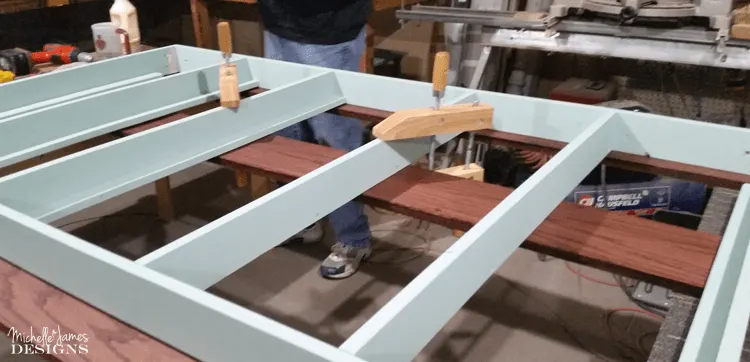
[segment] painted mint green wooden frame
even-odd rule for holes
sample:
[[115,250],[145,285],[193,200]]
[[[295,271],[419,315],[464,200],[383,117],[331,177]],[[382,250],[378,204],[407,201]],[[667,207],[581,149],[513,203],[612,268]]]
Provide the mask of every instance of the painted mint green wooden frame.
[[[234,56],[242,90],[260,86],[270,90],[243,100],[238,110],[218,108],[0,178],[0,256],[46,281],[202,361],[240,361],[251,351],[258,361],[410,361],[581,180],[613,150],[739,173],[750,174],[750,130],[661,116],[453,87],[446,88],[446,103],[484,102],[496,108],[492,126],[497,130],[565,142],[567,146],[447,250],[342,345],[333,346],[203,291],[298,231],[399,171],[429,151],[430,138],[386,142],[375,140],[136,261],[130,261],[46,224],[55,220],[224,153],[314,115],[348,104],[390,111],[433,105],[431,84],[307,66],[245,56]],[[218,91],[218,65],[223,61],[219,52],[182,46],[172,46],[0,85],[0,168],[71,144],[215,99]],[[680,361],[738,361],[750,314],[750,269],[748,259],[750,187],[744,185],[712,269]],[[439,135],[433,142],[445,143],[457,135]]]

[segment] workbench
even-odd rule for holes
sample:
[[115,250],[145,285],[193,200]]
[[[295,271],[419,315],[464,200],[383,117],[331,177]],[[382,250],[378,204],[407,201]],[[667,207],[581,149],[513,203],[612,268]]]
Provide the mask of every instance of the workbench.
[[[248,210],[258,210],[249,218],[235,225],[244,230],[250,223],[273,224],[262,220],[290,189],[330,187],[331,180],[341,180],[335,173],[347,169],[347,182],[337,186],[336,193],[321,197],[310,189],[297,196],[313,197],[325,207],[294,197],[286,202],[305,202],[305,207],[284,207],[290,226],[268,232],[288,233],[358,195],[363,201],[453,228],[470,231],[424,272],[452,262],[465,251],[454,249],[485,240],[484,247],[497,248],[515,237],[517,245],[667,286],[690,296],[710,293],[721,300],[734,290],[716,295],[715,258],[743,254],[741,241],[733,243],[741,219],[734,218],[717,252],[720,237],[568,203],[538,200],[546,205],[543,215],[523,212],[526,218],[535,218],[536,225],[515,222],[513,228],[503,228],[502,243],[497,234],[482,240],[488,220],[496,219],[498,205],[523,205],[528,194],[536,196],[534,180],[515,190],[432,172],[408,165],[428,150],[424,139],[391,143],[375,140],[349,153],[257,132],[238,140],[238,131],[246,134],[256,128],[282,126],[308,117],[310,113],[330,111],[376,121],[388,117],[392,111],[432,103],[429,84],[330,70],[310,75],[313,69],[295,64],[236,55],[233,61],[248,62],[248,74],[240,68],[240,84],[246,96],[239,112],[215,107],[214,100],[220,53],[177,46],[102,62],[32,80],[57,81],[58,78],[75,77],[80,93],[111,85],[115,80],[80,76],[87,73],[124,77],[132,83],[121,88],[99,91],[71,102],[46,103],[46,109],[40,103],[55,89],[42,87],[47,94],[25,92],[19,107],[37,107],[37,117],[22,113],[5,118],[21,121],[0,126],[37,127],[49,121],[63,128],[49,128],[49,133],[21,132],[0,157],[0,164],[11,163],[104,132],[122,133],[127,137],[0,179],[0,226],[25,243],[6,241],[0,251],[14,263],[56,285],[67,292],[56,291],[9,264],[1,264],[7,279],[7,302],[0,306],[0,319],[8,327],[43,326],[51,316],[72,330],[97,332],[91,349],[93,360],[113,360],[115,354],[135,359],[188,359],[185,354],[204,360],[214,358],[233,360],[246,351],[244,343],[255,343],[253,351],[269,361],[280,353],[301,357],[324,355],[350,359],[348,343],[338,349],[202,292],[202,288],[221,276],[210,271],[245,262],[236,258],[262,251],[286,235],[259,237],[254,242],[232,245],[232,234],[211,238],[211,248],[253,248],[251,251],[224,252],[221,260],[205,259],[201,269],[161,269],[159,257],[175,257],[169,250],[139,263],[127,263],[51,227],[45,223],[127,190],[153,182],[193,163],[212,160],[238,169],[291,182],[259,203],[252,203],[227,217],[245,217]],[[541,173],[553,171],[558,162],[581,179],[591,169],[565,159],[594,135],[575,136],[571,129],[594,131],[582,120],[602,113],[628,124],[626,137],[634,137],[648,150],[645,154],[621,146],[598,150],[605,161],[650,169],[653,173],[675,173],[737,187],[750,179],[742,160],[747,154],[735,155],[735,145],[745,145],[750,137],[746,130],[629,112],[448,87],[447,96],[472,101],[478,97],[505,110],[494,114],[493,127],[498,129],[479,135],[501,143],[519,142],[532,149],[545,148],[558,151]],[[671,125],[687,130],[680,140],[690,143],[692,137],[723,140],[708,147],[695,142],[697,149],[658,148],[664,139],[650,140],[653,130]],[[495,270],[514,248],[475,254],[465,272]],[[55,122],[60,111],[75,107],[97,112],[98,116],[84,122]],[[175,347],[170,348],[75,300],[68,293],[84,300]],[[158,284],[167,282],[177,288],[162,302],[145,304],[152,293],[164,293]],[[231,323],[233,334],[205,334],[205,324]],[[407,333],[426,337],[443,324],[416,324]],[[58,238],[66,242],[47,244],[55,258],[39,259],[38,249],[46,238]],[[411,309],[411,313],[430,313],[430,321],[451,316],[452,307],[427,312],[424,308]],[[456,285],[449,297],[458,309],[462,304],[455,294],[471,295],[474,286]],[[253,329],[252,338],[237,324],[251,317],[266,327]],[[137,93],[143,101],[117,108],[118,98]],[[0,87],[0,92],[32,85],[31,79]],[[747,186],[743,186],[736,203],[750,206]],[[128,287],[105,292],[98,285],[120,283]],[[702,313],[724,307],[720,302],[701,305]],[[172,243],[169,248],[196,245],[197,239]],[[295,98],[295,110],[273,104]],[[740,272],[743,265],[721,261],[723,267]],[[432,308],[443,308],[434,299],[407,301],[409,304],[429,301]],[[366,93],[377,88],[388,88],[379,98]],[[67,243],[85,249],[86,256],[66,248]],[[733,314],[743,313],[743,305],[730,303]],[[707,332],[704,322],[693,325],[691,331]],[[170,60],[178,60],[182,71],[175,75]],[[37,305],[30,301],[55,299],[55,303]],[[405,356],[420,348],[410,341]],[[89,167],[92,171],[68,172],[72,167]],[[101,168],[117,168],[117,179]],[[527,235],[511,235],[520,228],[530,229]],[[610,142],[596,142],[588,146],[610,147]],[[117,269],[137,268],[132,273],[118,274]],[[603,118],[593,125],[598,129],[609,121]],[[87,265],[99,253],[102,263]],[[244,112],[258,112],[251,123]],[[398,312],[391,322],[409,317]],[[217,224],[200,235],[222,229]],[[95,72],[112,66],[120,71]],[[49,310],[67,306],[77,311]],[[402,333],[388,322],[388,331]],[[152,120],[176,111],[177,113],[153,122]],[[23,316],[14,305],[24,305]],[[716,352],[736,352],[734,349],[718,349]],[[140,62],[140,67],[129,67],[130,62]],[[566,178],[566,185],[581,181]],[[373,327],[366,323],[358,333]],[[20,192],[33,186],[36,192]],[[737,281],[727,280],[732,289]]]

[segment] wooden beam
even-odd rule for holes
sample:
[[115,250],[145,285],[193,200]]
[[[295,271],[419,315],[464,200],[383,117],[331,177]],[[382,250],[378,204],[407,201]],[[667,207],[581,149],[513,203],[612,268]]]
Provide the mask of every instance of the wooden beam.
[[[632,276],[697,296],[704,285],[720,240],[718,236],[617,213],[565,202],[561,204],[524,244],[524,248]],[[368,204],[436,223],[454,229],[465,231],[470,228],[510,194],[511,189],[460,178],[415,167],[409,167],[367,191],[361,199]],[[220,159],[225,165],[289,182],[304,175],[344,154],[343,151],[275,136],[271,136],[224,155]]]
[[173,220],[175,216],[175,212],[173,204],[170,181],[169,177],[165,177],[154,182],[156,196],[157,212],[161,220],[165,222],[168,222]]
[[[485,169],[475,163],[471,163],[467,165],[465,164],[446,168],[437,170],[435,171],[437,172],[461,178],[477,181],[484,182],[485,178],[484,179]],[[453,230],[453,234],[455,237],[459,237],[463,236],[464,232],[460,230]]]
[[195,41],[197,47],[211,49],[215,49],[216,39],[214,29],[214,21],[209,6],[209,0],[190,0],[191,11],[193,26]]

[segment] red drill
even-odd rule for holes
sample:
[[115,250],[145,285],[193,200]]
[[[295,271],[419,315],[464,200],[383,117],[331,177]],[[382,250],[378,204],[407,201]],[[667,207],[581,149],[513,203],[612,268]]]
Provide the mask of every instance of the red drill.
[[93,61],[93,57],[89,54],[81,51],[73,45],[53,44],[46,44],[41,52],[35,52],[31,54],[32,60],[35,64],[48,63],[50,62],[54,64],[68,64],[74,62],[89,62]]

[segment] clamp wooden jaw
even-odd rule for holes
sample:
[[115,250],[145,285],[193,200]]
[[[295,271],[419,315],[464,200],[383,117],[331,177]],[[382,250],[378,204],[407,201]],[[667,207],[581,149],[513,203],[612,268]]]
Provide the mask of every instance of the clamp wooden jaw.
[[443,106],[438,109],[428,108],[404,110],[396,112],[378,124],[373,129],[373,136],[386,141],[430,136],[442,134],[467,132],[491,128],[494,108],[487,104],[474,104],[460,104]]
[[440,101],[444,94],[447,83],[447,77],[449,66],[449,53],[445,52],[436,53],[433,69],[433,92],[436,102],[435,108],[428,108],[404,110],[398,111],[377,125],[373,129],[373,135],[384,141],[432,136],[440,134],[470,132],[483,129],[490,128],[493,117],[493,108],[488,105],[479,103],[451,105],[440,107]]

